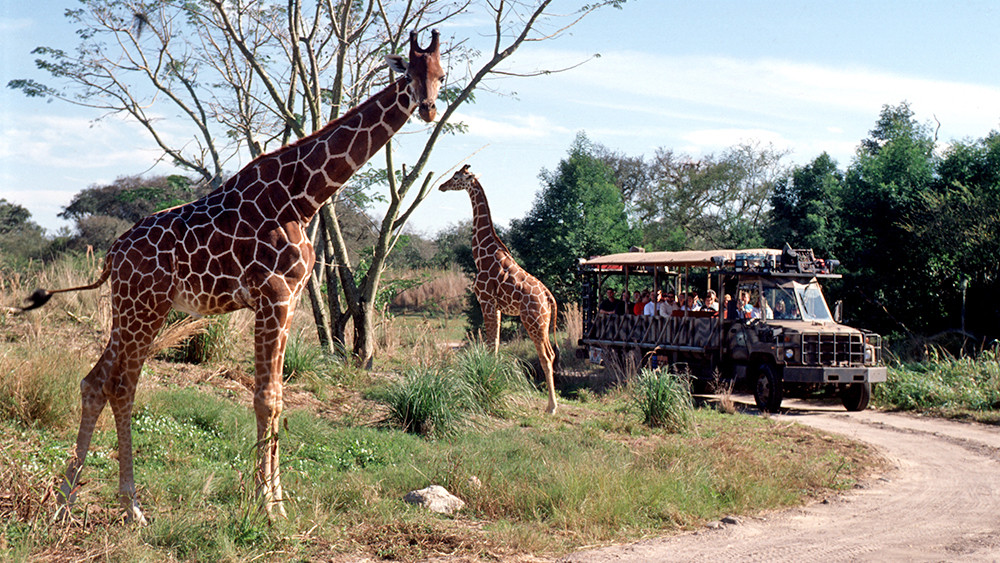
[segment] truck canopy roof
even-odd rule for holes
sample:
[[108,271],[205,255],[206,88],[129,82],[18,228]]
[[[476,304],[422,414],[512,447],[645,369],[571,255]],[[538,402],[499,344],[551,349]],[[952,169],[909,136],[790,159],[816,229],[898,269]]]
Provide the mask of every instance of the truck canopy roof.
[[595,257],[585,260],[581,260],[580,264],[584,266],[661,266],[670,268],[691,267],[716,267],[713,257],[723,257],[726,265],[731,265],[738,254],[759,257],[769,255],[780,256],[783,251],[774,249],[760,248],[758,249],[724,249],[697,251],[685,251],[669,252],[665,251],[649,252],[628,252]]

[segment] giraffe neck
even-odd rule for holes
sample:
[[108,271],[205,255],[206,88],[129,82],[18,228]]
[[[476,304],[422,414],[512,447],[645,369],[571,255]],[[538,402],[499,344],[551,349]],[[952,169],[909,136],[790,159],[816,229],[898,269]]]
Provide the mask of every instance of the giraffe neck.
[[510,254],[509,250],[500,239],[495,230],[485,192],[478,180],[473,179],[469,191],[473,209],[473,225],[472,244],[474,261],[479,269],[483,269],[488,266],[488,262],[496,259],[498,255],[503,253]]
[[[403,77],[318,131],[268,155],[261,156],[258,180],[282,179],[286,187],[290,217],[305,223],[309,222],[321,206],[341,188],[355,172],[377,153],[406,122],[417,106],[407,91],[407,80]],[[272,198],[276,197],[272,190],[267,190]]]

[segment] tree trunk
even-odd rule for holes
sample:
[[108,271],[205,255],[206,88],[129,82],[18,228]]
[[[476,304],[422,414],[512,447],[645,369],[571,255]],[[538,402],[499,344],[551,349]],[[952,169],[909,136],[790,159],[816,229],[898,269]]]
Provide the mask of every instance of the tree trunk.
[[375,342],[374,319],[374,307],[359,307],[353,317],[354,325],[354,343],[353,347],[354,363],[359,367],[366,369],[371,369],[374,356]]

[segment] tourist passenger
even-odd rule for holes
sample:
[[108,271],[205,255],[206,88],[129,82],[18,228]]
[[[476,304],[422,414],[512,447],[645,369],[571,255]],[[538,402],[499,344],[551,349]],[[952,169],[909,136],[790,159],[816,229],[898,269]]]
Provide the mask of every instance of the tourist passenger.
[[644,290],[639,296],[635,303],[633,307],[633,311],[635,315],[639,316],[644,314],[644,309],[646,305],[650,299],[650,294],[648,290]]
[[689,291],[687,295],[687,311],[697,311],[701,310],[702,304],[701,300],[700,300],[696,291]]
[[599,306],[599,314],[614,314],[617,306],[617,301],[615,297],[613,289],[609,288],[606,291],[606,296]]
[[773,319],[774,315],[773,311],[767,303],[762,293],[758,298],[756,305],[751,308],[751,318],[758,319]]
[[661,290],[655,290],[651,297],[651,300],[644,305],[643,316],[655,316],[657,313],[658,304],[662,299],[662,294]]
[[677,304],[675,298],[675,293],[672,291],[668,291],[663,301],[659,304],[657,314],[662,317],[670,317],[677,308]]
[[631,313],[631,307],[629,301],[629,294],[627,290],[623,290],[621,294],[621,298],[616,305],[615,314],[621,315],[625,315]]
[[750,304],[750,295],[748,291],[744,290],[740,290],[738,297],[738,308],[741,318],[751,318],[753,308]]
[[776,300],[774,308],[774,319],[785,319],[789,318],[788,311],[787,313],[785,300],[781,298]]
[[704,310],[709,310],[717,312],[719,311],[719,304],[717,301],[716,291],[709,289],[706,294],[706,297],[703,305],[701,309]]

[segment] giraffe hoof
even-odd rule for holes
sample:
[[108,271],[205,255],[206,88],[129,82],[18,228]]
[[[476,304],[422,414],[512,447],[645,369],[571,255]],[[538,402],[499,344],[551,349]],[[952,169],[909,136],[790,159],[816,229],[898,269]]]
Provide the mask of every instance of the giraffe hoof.
[[127,509],[124,515],[124,520],[126,524],[135,525],[140,527],[144,527],[148,526],[148,522],[141,511],[138,506],[134,506],[128,509]]
[[556,413],[557,407],[556,405],[552,404],[553,405],[549,405],[545,410],[545,413],[551,415]]
[[68,504],[59,504],[53,518],[53,523],[69,523],[72,519],[70,508]]

